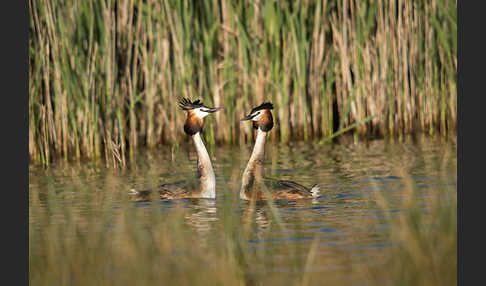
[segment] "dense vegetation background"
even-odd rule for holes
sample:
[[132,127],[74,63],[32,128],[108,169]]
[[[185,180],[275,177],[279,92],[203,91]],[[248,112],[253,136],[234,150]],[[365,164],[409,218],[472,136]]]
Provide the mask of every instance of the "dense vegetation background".
[[209,145],[217,142],[236,143],[252,138],[250,124],[240,125],[239,120],[255,105],[267,100],[274,102],[277,125],[271,134],[274,140],[325,138],[352,126],[358,135],[385,136],[419,131],[445,134],[456,131],[456,99],[457,41],[456,1],[445,0],[417,1],[393,0],[264,1],[260,0],[226,1],[222,0],[204,1],[100,0],[86,1],[64,0],[29,0],[29,154],[31,161],[46,165],[57,157],[93,158],[101,157],[122,162],[140,146],[152,147],[158,144],[174,144],[185,138],[182,129],[184,114],[177,107],[178,97],[201,98],[206,105],[225,106],[225,110],[206,121],[205,136]]

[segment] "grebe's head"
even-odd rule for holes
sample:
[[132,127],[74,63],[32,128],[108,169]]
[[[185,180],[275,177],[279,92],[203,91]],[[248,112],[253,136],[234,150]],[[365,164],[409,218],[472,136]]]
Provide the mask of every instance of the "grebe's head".
[[184,125],[184,129],[185,133],[189,135],[193,135],[201,131],[203,126],[203,119],[208,115],[215,112],[224,109],[221,107],[211,108],[203,105],[203,104],[199,99],[195,101],[191,102],[188,98],[182,98],[179,103],[180,107],[187,112],[187,117]]
[[260,128],[261,130],[266,132],[270,131],[273,127],[273,118],[272,114],[270,110],[273,109],[273,104],[269,102],[266,102],[252,109],[250,113],[242,119],[241,118],[242,121],[251,120],[253,121],[253,127],[256,129]]

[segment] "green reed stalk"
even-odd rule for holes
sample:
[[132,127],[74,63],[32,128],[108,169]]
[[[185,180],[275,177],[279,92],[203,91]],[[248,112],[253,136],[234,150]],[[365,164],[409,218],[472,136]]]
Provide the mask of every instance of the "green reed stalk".
[[457,30],[456,1],[436,0],[430,2],[333,0],[288,2],[270,1],[243,1],[236,3],[229,1],[169,1],[111,0],[75,1],[29,0],[29,137],[29,154],[31,161],[45,165],[57,158],[97,158],[103,156],[118,165],[115,154],[123,161],[127,153],[134,154],[138,147],[168,144],[187,139],[182,130],[184,114],[177,108],[178,97],[200,98],[207,103],[227,108],[206,121],[205,138],[211,144],[229,143],[234,144],[252,139],[252,127],[240,125],[239,119],[253,107],[264,101],[272,101],[275,106],[275,129],[271,136],[272,140],[285,141],[328,137],[335,133],[338,126],[347,127],[370,116],[378,116],[352,131],[360,135],[401,135],[414,132],[423,132],[447,134],[455,131],[457,114],[456,110]]

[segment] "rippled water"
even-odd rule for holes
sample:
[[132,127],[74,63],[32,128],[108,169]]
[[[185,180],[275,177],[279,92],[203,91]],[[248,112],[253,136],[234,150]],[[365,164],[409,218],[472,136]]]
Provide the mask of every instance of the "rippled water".
[[[70,240],[78,242],[80,233],[104,233],[113,241],[130,239],[126,233],[143,231],[153,222],[176,220],[174,213],[178,210],[187,229],[187,235],[197,234],[202,248],[220,248],[225,240],[220,234],[233,224],[250,229],[245,251],[256,251],[263,246],[269,255],[261,257],[267,272],[284,273],[291,270],[296,259],[305,264],[309,250],[313,248],[317,263],[307,265],[306,271],[321,272],[327,275],[339,275],[336,270],[343,268],[343,264],[332,263],[336,248],[345,255],[347,268],[357,264],[383,264],[383,250],[396,243],[386,234],[390,227],[387,216],[408,211],[401,202],[411,198],[407,188],[411,186],[419,193],[413,199],[419,201],[424,213],[430,208],[428,197],[440,196],[446,199],[456,196],[457,178],[456,143],[452,141],[439,138],[420,137],[416,140],[397,142],[378,140],[358,144],[321,146],[315,143],[269,144],[266,150],[266,175],[273,178],[292,180],[307,186],[317,183],[321,184],[321,195],[318,199],[295,201],[275,201],[276,216],[268,204],[252,205],[239,199],[238,194],[241,176],[251,152],[252,145],[216,147],[209,149],[217,178],[217,200],[189,199],[143,203],[133,203],[128,200],[127,190],[151,188],[160,183],[193,177],[196,169],[195,152],[190,144],[182,144],[178,149],[162,147],[154,151],[140,151],[126,170],[107,168],[101,163],[61,163],[48,169],[31,166],[29,176],[29,223],[31,263],[41,263],[41,257],[52,255],[63,258],[62,254],[51,253],[81,246],[69,244]],[[137,220],[129,224],[130,231],[117,231],[117,226],[128,216],[150,216],[148,220]],[[63,239],[63,247],[53,246],[46,242],[50,235]],[[384,193],[389,203],[385,209],[377,200],[377,192]],[[175,248],[174,253],[182,255],[188,250]],[[66,255],[66,260],[74,257]],[[163,222],[158,229],[164,228]],[[146,243],[158,244],[152,241]]]

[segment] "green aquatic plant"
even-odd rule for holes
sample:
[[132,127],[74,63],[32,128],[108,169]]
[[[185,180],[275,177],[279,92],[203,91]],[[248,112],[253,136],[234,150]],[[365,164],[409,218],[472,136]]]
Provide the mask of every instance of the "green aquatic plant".
[[177,109],[177,97],[199,98],[211,105],[225,106],[226,111],[207,122],[205,138],[209,145],[251,141],[251,128],[238,124],[247,109],[264,101],[272,101],[276,107],[276,125],[270,139],[278,141],[325,139],[353,125],[353,133],[363,136],[401,135],[414,132],[455,133],[457,114],[456,78],[457,72],[457,28],[456,1],[443,0],[421,1],[363,1],[337,0],[284,2],[278,1],[155,1],[119,0],[71,1],[29,0],[29,156],[32,161],[46,166],[56,159],[104,158],[109,166],[126,166],[140,146],[172,145],[184,138],[181,120],[183,116]]

